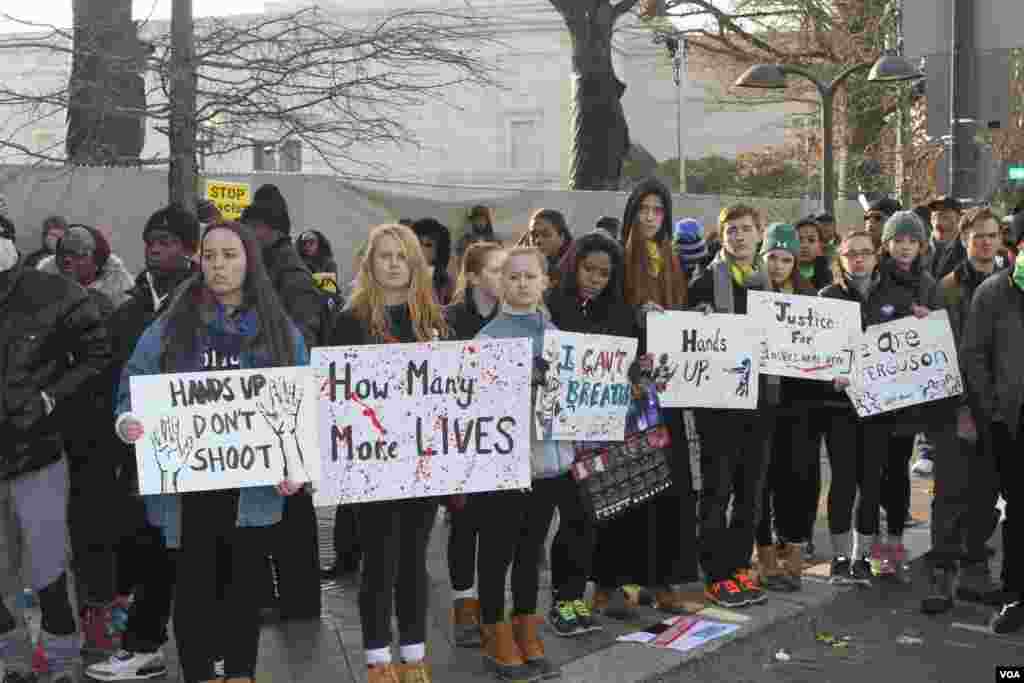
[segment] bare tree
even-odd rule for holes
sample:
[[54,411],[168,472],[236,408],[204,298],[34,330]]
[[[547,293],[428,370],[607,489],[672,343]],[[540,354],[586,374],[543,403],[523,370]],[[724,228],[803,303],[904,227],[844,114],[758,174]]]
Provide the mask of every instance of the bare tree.
[[639,0],[549,0],[562,17],[570,34],[572,50],[572,78],[573,90],[570,189],[589,190],[618,189],[624,159],[630,146],[628,126],[621,102],[626,86],[616,75],[612,62],[612,37],[616,23],[638,4]]
[[[403,112],[431,101],[446,102],[453,87],[497,87],[492,66],[483,56],[484,47],[497,43],[491,21],[472,12],[404,10],[368,20],[365,26],[345,26],[334,14],[312,7],[280,14],[195,20],[196,106],[195,116],[202,154],[212,158],[251,148],[256,141],[275,146],[292,139],[315,151],[334,172],[351,174],[352,166],[377,168],[366,156],[374,146],[417,143],[415,133],[403,120]],[[168,134],[171,117],[170,90],[172,80],[169,26],[141,25],[146,85],[141,111],[110,95],[104,80],[79,71],[74,90],[90,86],[96,94],[79,107],[97,119],[131,115],[153,121],[158,132]],[[17,141],[17,132],[66,113],[75,93],[66,80],[44,85],[27,78],[0,84],[0,126],[7,120],[7,130],[0,133],[0,151],[15,152],[47,164],[73,161],[57,143],[41,150]],[[60,64],[110,46],[106,42],[89,40],[59,28],[21,21],[26,33],[0,37],[0,58],[12,59],[29,51],[40,52]],[[165,155],[139,157],[138,164],[168,164]],[[132,54],[116,54],[111,62],[130,66]]]

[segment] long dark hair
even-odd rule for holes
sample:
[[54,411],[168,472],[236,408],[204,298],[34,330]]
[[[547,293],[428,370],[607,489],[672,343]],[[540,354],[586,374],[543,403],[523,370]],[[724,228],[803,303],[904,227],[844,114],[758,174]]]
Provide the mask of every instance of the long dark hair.
[[[244,342],[243,350],[263,349],[270,366],[290,366],[296,363],[294,340],[294,326],[288,317],[265,269],[261,248],[250,228],[236,222],[219,222],[207,227],[200,242],[199,249],[201,259],[206,237],[215,229],[229,230],[241,240],[246,257],[246,269],[243,291],[242,310],[255,312],[258,322],[258,333]],[[216,300],[206,284],[201,268],[199,273],[188,280],[181,288],[164,316],[166,323],[161,351],[161,368],[166,372],[181,370],[180,364],[197,357],[199,353],[199,332],[205,324],[200,310],[206,305],[213,305]]]
[[564,260],[564,266],[559,285],[559,290],[566,295],[574,298],[578,298],[578,271],[583,260],[591,253],[599,252],[608,254],[611,266],[611,276],[607,285],[601,293],[591,304],[600,317],[603,317],[611,306],[624,303],[624,260],[622,250],[618,243],[601,232],[591,232],[576,240],[574,252]]

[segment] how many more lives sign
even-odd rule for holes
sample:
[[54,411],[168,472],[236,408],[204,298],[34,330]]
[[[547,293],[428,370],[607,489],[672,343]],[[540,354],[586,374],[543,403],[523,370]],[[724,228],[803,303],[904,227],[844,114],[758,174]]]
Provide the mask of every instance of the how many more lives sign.
[[288,367],[134,376],[130,378],[132,413],[143,423],[144,435],[135,445],[141,495],[168,494],[277,484],[286,478],[295,482],[315,481],[319,475],[319,446],[317,440],[316,389],[310,367]]
[[322,474],[315,495],[316,505],[326,505],[487,491],[530,488],[531,341],[527,339],[481,339],[470,341],[313,348],[311,360],[319,393],[319,421]]

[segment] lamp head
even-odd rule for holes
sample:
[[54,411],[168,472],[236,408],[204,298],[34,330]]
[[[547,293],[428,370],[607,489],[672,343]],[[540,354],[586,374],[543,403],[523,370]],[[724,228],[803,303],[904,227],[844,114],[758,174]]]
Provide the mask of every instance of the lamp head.
[[786,76],[782,66],[775,64],[756,64],[747,69],[736,81],[734,85],[740,87],[771,89],[781,89],[786,87]]

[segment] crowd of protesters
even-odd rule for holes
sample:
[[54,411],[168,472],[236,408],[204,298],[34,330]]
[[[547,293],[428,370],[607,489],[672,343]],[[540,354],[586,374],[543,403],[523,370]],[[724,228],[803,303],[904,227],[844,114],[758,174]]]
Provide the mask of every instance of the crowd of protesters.
[[[644,180],[632,190],[620,219],[604,215],[590,231],[554,209],[536,210],[519,240],[498,241],[490,208],[475,206],[457,243],[442,222],[428,216],[370,229],[350,283],[343,284],[329,239],[317,229],[293,234],[287,201],[272,184],[259,188],[238,222],[222,220],[213,204],[159,209],[142,227],[146,269],[133,278],[103,231],[53,215],[42,222],[42,248],[28,255],[16,250],[14,221],[0,213],[0,432],[0,537],[5,597],[32,590],[43,614],[33,670],[18,667],[26,648],[8,604],[0,605],[0,681],[23,683],[45,670],[54,683],[74,683],[82,653],[106,653],[84,675],[101,682],[162,677],[170,622],[185,683],[255,680],[261,611],[269,585],[278,594],[281,619],[314,619],[321,613],[320,578],[361,570],[359,607],[370,683],[429,683],[426,553],[440,505],[446,509],[454,639],[460,647],[480,647],[487,670],[500,680],[536,680],[560,675],[546,655],[543,631],[570,638],[601,629],[601,618],[628,618],[645,598],[669,615],[691,612],[707,601],[734,610],[801,589],[820,499],[822,443],[832,468],[827,503],[831,582],[869,586],[877,580],[906,580],[911,458],[916,447],[935,479],[924,613],[947,613],[958,598],[997,606],[991,628],[1004,634],[1024,627],[1024,585],[1014,539],[1016,456],[1024,413],[1024,373],[1014,355],[1024,339],[1024,262],[1015,258],[1024,238],[1024,211],[1004,220],[986,206],[968,208],[945,196],[906,212],[891,198],[870,203],[861,226],[839,226],[828,213],[765,226],[758,210],[742,204],[725,207],[712,225],[690,217],[673,222],[671,194],[658,180]],[[521,337],[533,341],[535,395],[544,381],[541,351],[546,330],[636,337],[640,348],[628,374],[639,397],[650,378],[646,320],[664,310],[691,310],[745,316],[751,289],[834,298],[858,303],[863,327],[947,310],[966,388],[964,395],[860,419],[843,391],[846,383],[761,376],[756,410],[659,408],[671,442],[669,489],[605,523],[589,517],[572,474],[573,445],[531,434],[531,489],[338,506],[335,521],[336,566],[320,569],[316,519],[309,487],[286,479],[275,486],[140,497],[133,447],[145,430],[132,410],[128,379],[135,375],[308,364],[312,347]],[[558,527],[550,548],[551,606],[537,594],[546,540],[557,510]],[[999,497],[1004,500],[1002,574],[994,580],[987,543],[1000,523]],[[700,491],[692,488],[690,423],[699,441]],[[398,616],[398,659],[393,658],[392,615]],[[706,587],[698,600],[685,587],[700,580]]]

